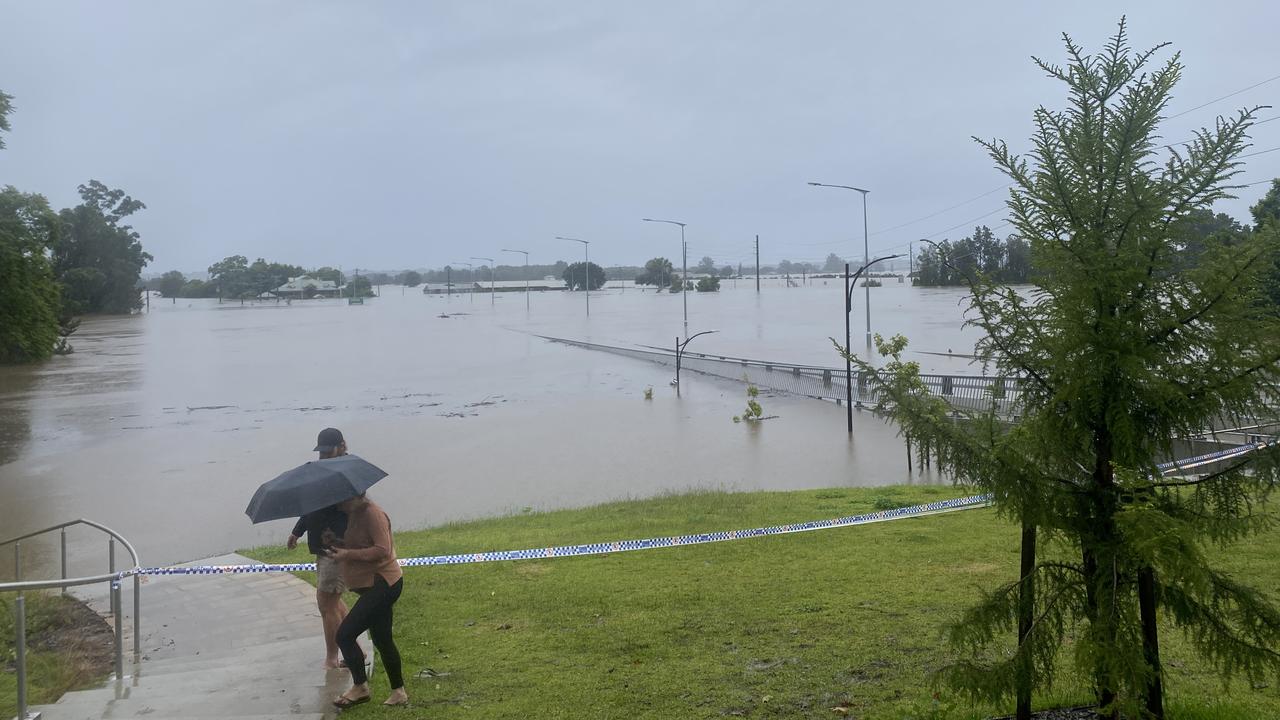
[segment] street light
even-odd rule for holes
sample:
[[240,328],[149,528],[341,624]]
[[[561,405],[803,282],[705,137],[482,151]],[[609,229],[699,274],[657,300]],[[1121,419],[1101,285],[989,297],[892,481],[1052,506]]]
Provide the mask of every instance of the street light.
[[686,338],[689,338],[688,329],[687,298],[688,283],[687,276],[687,245],[685,239],[685,231],[686,223],[669,220],[643,218],[642,221],[676,225],[680,227],[682,247],[682,291],[684,322],[684,333]]
[[[585,277],[584,282],[584,288],[586,292],[586,314],[589,318],[589,303],[590,277],[589,270],[590,266],[589,259],[589,241],[568,237],[556,236],[557,239],[582,243],[584,246],[584,273]],[[572,281],[572,273],[569,280]]]
[[878,258],[863,265],[851,277],[849,273],[849,264],[845,264],[845,317],[846,343],[845,347],[846,363],[846,403],[848,432],[852,436],[853,428],[852,381],[851,362],[848,356],[851,352],[850,327],[851,296],[857,280],[865,271],[873,265],[884,261],[901,257],[901,254],[897,254]]
[[456,264],[468,266],[471,277],[469,292],[471,302],[474,303],[474,291],[475,287],[474,264],[466,262],[457,262]]
[[528,267],[529,255],[528,251],[508,249],[503,249],[500,251],[511,253],[522,253],[525,257],[526,292],[526,310],[529,311],[529,280]]
[[[859,192],[862,196],[864,215],[864,268],[870,266],[868,246],[867,217],[867,198],[868,190],[851,186],[827,184],[814,182],[809,182],[809,186],[843,189]],[[871,348],[871,324],[869,286],[865,286],[866,312],[866,347]]]
[[496,293],[494,287],[494,258],[478,257],[472,256],[471,259],[476,259],[488,261],[491,275],[491,306],[494,305],[495,297]]
[[716,333],[718,330],[711,330],[698,333],[686,338],[682,343],[677,335],[675,339],[676,357],[676,377],[674,383],[677,389],[677,395],[680,396],[680,382],[681,360],[685,348],[691,340],[702,335]]

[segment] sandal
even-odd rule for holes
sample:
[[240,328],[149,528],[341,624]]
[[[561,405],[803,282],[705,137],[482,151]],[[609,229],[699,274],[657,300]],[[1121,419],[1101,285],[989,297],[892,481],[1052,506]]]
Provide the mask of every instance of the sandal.
[[347,709],[357,705],[369,702],[371,698],[371,695],[367,695],[362,697],[353,699],[345,696],[339,696],[339,697],[333,701],[333,705],[340,709]]

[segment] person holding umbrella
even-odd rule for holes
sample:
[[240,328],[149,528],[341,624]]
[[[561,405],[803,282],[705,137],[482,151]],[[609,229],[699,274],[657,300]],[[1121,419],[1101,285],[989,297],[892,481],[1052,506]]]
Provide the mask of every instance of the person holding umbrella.
[[[363,652],[356,641],[359,632],[369,628],[375,647],[381,653],[393,690],[386,704],[401,705],[408,702],[401,674],[399,653],[391,637],[392,607],[402,590],[401,570],[394,554],[389,521],[383,510],[365,498],[365,491],[388,474],[359,456],[346,453],[339,433],[333,448],[344,453],[309,462],[285,472],[256,489],[245,511],[253,523],[304,516],[334,505],[348,517],[342,541],[333,540],[330,547],[320,549],[328,558],[338,561],[345,584],[361,596],[338,627],[335,639],[352,675],[353,687],[333,702],[340,708],[367,702],[369,695]],[[324,441],[326,430],[321,436],[321,445],[328,445]]]
[[389,519],[384,510],[361,493],[339,504],[338,508],[347,514],[348,522],[343,542],[329,550],[329,556],[339,562],[345,583],[360,596],[338,628],[337,642],[352,678],[353,686],[334,701],[334,705],[343,709],[370,701],[371,696],[363,652],[356,641],[360,633],[368,630],[374,645],[381,657],[392,690],[384,705],[405,705],[408,701],[401,670],[401,659],[392,634],[393,608],[403,589],[402,571],[395,554]]
[[[336,631],[349,611],[341,596],[347,590],[336,561],[327,555],[327,549],[342,538],[347,524],[347,517],[335,504],[300,516],[285,544],[290,550],[294,549],[302,536],[307,535],[308,550],[317,558],[316,602],[322,621],[326,652],[323,668],[334,669],[341,667],[339,650],[336,641]],[[342,432],[335,428],[326,428],[319,433],[315,449],[321,459],[345,456],[348,450]]]

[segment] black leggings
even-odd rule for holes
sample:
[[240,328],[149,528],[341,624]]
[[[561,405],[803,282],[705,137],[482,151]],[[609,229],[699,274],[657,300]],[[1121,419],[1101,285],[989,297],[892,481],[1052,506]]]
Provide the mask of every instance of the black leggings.
[[376,574],[374,587],[354,590],[360,597],[351,608],[336,633],[336,640],[354,684],[362,684],[368,681],[365,665],[365,658],[357,642],[358,635],[367,629],[374,645],[380,655],[392,690],[404,687],[401,666],[401,658],[392,636],[393,606],[399,597],[403,587],[403,578],[397,580],[395,584],[389,586],[384,578]]

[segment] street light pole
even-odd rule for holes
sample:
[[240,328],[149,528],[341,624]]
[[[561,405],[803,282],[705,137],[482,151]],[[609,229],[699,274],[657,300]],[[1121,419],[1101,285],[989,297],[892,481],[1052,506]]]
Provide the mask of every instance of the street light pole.
[[494,286],[494,264],[495,262],[493,258],[479,257],[474,256],[470,259],[478,259],[488,261],[490,270],[491,280],[491,306],[494,305],[496,292]]
[[590,267],[589,256],[589,241],[568,237],[556,236],[557,239],[582,243],[584,246],[584,288],[586,292],[586,314],[589,318],[589,308],[590,276],[589,271]]
[[458,262],[455,264],[465,265],[468,267],[470,275],[470,284],[469,293],[471,302],[474,303],[474,291],[475,287],[474,264],[466,262]]
[[675,340],[676,346],[676,374],[675,383],[677,390],[677,395],[680,396],[680,379],[681,363],[685,348],[691,340],[702,335],[716,333],[718,330],[711,330],[698,333],[686,338],[682,343],[677,335]]
[[529,259],[529,251],[508,249],[502,249],[502,252],[517,253],[522,253],[525,257],[526,292],[526,310],[529,311],[529,275],[528,271]]
[[[867,220],[867,197],[869,190],[851,186],[809,182],[810,186],[844,189],[861,193],[862,197],[864,214],[864,268],[869,267],[870,263],[869,254],[869,238]],[[866,347],[871,348],[871,323],[869,285],[864,285],[866,304]]]
[[682,248],[682,285],[681,289],[683,304],[683,317],[684,333],[686,340],[689,339],[688,325],[687,298],[688,283],[687,278],[687,244],[685,238],[685,231],[686,223],[677,221],[657,219],[643,218],[642,221],[676,225],[680,227]]
[[845,263],[845,329],[846,343],[845,347],[846,361],[846,400],[847,426],[849,434],[853,434],[853,418],[852,381],[851,362],[848,356],[851,352],[850,325],[851,303],[852,292],[856,285],[857,279],[870,267],[874,264],[903,256],[900,254],[878,258],[863,265],[851,277],[849,273],[849,264]]

